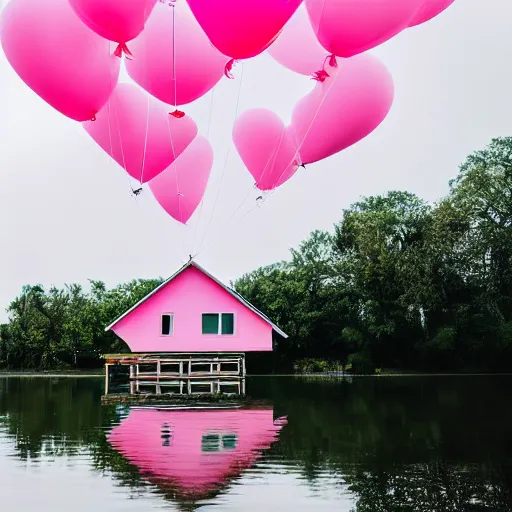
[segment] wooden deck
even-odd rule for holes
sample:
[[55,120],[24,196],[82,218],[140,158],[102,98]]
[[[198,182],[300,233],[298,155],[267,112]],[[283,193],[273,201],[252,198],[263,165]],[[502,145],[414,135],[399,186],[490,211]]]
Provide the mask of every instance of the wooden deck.
[[237,353],[203,353],[199,354],[171,353],[130,353],[128,354],[107,354],[102,357],[106,360],[105,369],[105,394],[108,394],[112,373],[118,373],[120,369],[127,368],[129,372],[127,376],[129,383],[129,394],[135,394],[146,393],[159,395],[164,394],[226,394],[241,395],[245,394],[245,354]]

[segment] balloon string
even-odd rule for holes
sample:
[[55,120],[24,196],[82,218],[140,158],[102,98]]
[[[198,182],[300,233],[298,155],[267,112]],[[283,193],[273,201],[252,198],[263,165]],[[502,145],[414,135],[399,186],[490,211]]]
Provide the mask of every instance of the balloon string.
[[[261,175],[259,179],[260,183],[262,182],[269,167],[274,166],[276,162],[274,161],[277,159],[277,155],[282,143],[286,129],[284,126],[283,129],[275,147],[274,148],[268,158],[265,166]],[[259,185],[257,182],[256,185],[259,189]],[[274,160],[270,166],[271,160]]]
[[[174,97],[175,111],[169,114],[175,118],[182,118],[185,114],[177,110],[177,99],[176,94],[177,90],[176,83],[176,74],[175,51],[175,7],[173,2],[168,4],[173,8],[172,13],[172,44],[173,66]],[[168,119],[168,128],[172,151],[174,158],[173,162],[171,165],[174,172],[176,184],[176,193],[178,197],[178,214],[180,223],[182,218],[181,209],[181,198],[178,180],[178,164],[172,135],[171,124],[172,120]]]
[[174,102],[175,110],[170,114],[176,118],[181,118],[185,116],[184,112],[177,109],[177,88],[176,65],[176,61],[175,38],[175,5],[173,1],[168,4],[172,7],[172,46],[173,68],[173,74],[174,96]]
[[[134,191],[130,181],[130,176],[127,170],[126,163],[121,134],[119,123],[119,118],[117,108],[117,103],[115,104],[116,114],[116,121],[118,132],[119,143],[123,165],[122,165],[125,171],[126,178],[131,191]],[[114,157],[113,141],[112,132],[112,107],[113,95],[111,95],[107,102],[108,116],[109,139],[110,149],[110,154],[113,159]],[[108,57],[109,67],[108,67],[110,86],[110,90],[114,89],[112,81],[112,71],[110,65],[111,55],[110,50],[111,52],[110,42],[108,48]],[[95,120],[95,117],[92,119]]]
[[[231,138],[231,142],[228,146],[219,184],[212,211],[208,222],[207,227],[203,235],[199,244],[200,250],[210,228],[213,217],[217,206],[221,188],[227,165],[230,153],[233,143]],[[241,63],[241,73],[235,110],[234,121],[237,118],[239,109],[242,88],[244,76],[244,60]]]
[[147,149],[148,135],[149,129],[150,107],[150,96],[151,95],[147,94],[147,108],[146,123],[146,127],[144,143],[142,159],[142,164],[140,181],[141,185],[143,184],[144,172],[145,168],[145,164]]
[[168,128],[172,152],[174,156],[174,160],[171,164],[172,169],[175,173],[176,185],[176,190],[178,197],[178,215],[181,220],[181,204],[178,179],[177,172],[178,160],[176,156],[171,127],[172,120],[169,120],[167,124],[168,124]]
[[[198,211],[197,220],[194,232],[192,243],[192,254],[194,254],[195,245],[201,218],[203,210],[204,200],[206,194],[203,192],[200,203]],[[209,140],[210,130],[211,125],[214,102],[215,86],[211,93],[209,115],[206,138]],[[208,184],[211,183],[211,172],[208,179],[206,190],[208,188]]]
[[[337,67],[337,63],[334,54],[332,54],[324,59],[324,63],[321,70],[315,72],[312,79],[320,82],[324,82],[330,75],[326,72],[325,67],[327,59],[330,58],[330,63],[334,61],[334,65],[330,64],[331,67]],[[316,36],[318,37],[318,31],[321,24],[324,13],[325,4],[325,0],[323,0],[320,12],[319,20],[317,25],[318,29],[314,31]]]
[[[295,154],[290,164],[285,166],[281,174],[275,182],[274,187],[281,179],[289,165],[296,163],[298,166],[297,158],[300,162],[300,166],[305,167],[300,158],[300,150],[306,139],[319,113],[321,108],[329,93],[333,83],[331,83],[328,89],[317,108],[314,116],[301,142],[298,146]],[[193,257],[197,256],[201,253],[215,241],[218,240],[221,233],[234,218],[234,213],[225,225],[209,240],[205,246],[203,246],[204,236],[198,252]],[[274,188],[262,196],[262,203],[266,202],[275,192],[278,188]],[[240,221],[249,215],[255,208],[261,206],[258,204],[248,210],[239,220]],[[236,213],[241,207],[247,198],[249,196],[246,196],[235,212]],[[268,157],[270,161],[272,155]],[[254,189],[254,185],[251,188],[252,191]],[[333,81],[336,77],[333,79],[330,80]]]
[[[293,158],[288,165],[284,166],[283,170],[277,179],[272,185],[269,196],[273,194],[277,185],[290,165],[292,165],[305,168],[305,165],[302,161],[300,154],[300,150],[306,139],[326,98],[335,79],[331,78],[331,83],[327,91],[323,97],[307,130],[302,140],[298,145]],[[329,63],[334,63],[336,68],[337,66],[336,58],[333,54],[326,57],[324,61],[324,67],[326,64],[329,58]],[[278,148],[274,151],[278,151],[280,145],[285,131],[288,128],[284,127],[278,144]],[[264,171],[265,172],[268,165],[275,153],[272,152],[268,159]],[[331,75],[327,75],[328,78]],[[326,79],[322,80],[322,82]]]
[[[192,259],[196,257],[210,246],[213,242],[213,241],[217,240],[219,236],[226,228],[231,222],[234,218],[236,214],[241,208],[248,198],[253,190],[257,187],[253,184],[247,194],[223,226],[220,227],[214,234],[208,242],[204,246],[199,249],[197,253],[192,255]],[[254,208],[252,208],[239,220],[243,220]]]
[[[323,96],[313,117],[309,126],[300,143],[297,147],[295,155],[291,162],[286,166],[284,168],[280,176],[276,181],[274,185],[278,183],[284,174],[289,165],[291,165],[295,163],[299,166],[305,167],[305,166],[301,159],[300,155],[300,151],[306,139],[309,134],[322,106],[328,95],[334,83],[334,80],[338,77],[334,76],[336,77],[330,79],[331,83],[328,89]],[[275,188],[270,191],[269,197],[274,193],[276,189]],[[300,163],[296,161],[297,157]]]

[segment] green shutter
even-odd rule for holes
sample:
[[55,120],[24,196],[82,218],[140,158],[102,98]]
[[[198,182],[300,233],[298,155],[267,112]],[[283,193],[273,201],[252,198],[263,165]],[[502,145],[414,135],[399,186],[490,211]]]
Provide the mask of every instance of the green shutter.
[[221,333],[224,335],[233,335],[234,333],[234,314],[232,313],[223,313],[222,316],[222,329]]
[[236,448],[237,444],[237,438],[238,438],[237,434],[224,434],[222,437],[222,445],[225,450],[231,450]]
[[202,334],[218,334],[219,326],[219,314],[202,314]]
[[201,449],[202,452],[218,452],[220,448],[220,436],[217,434],[205,434],[202,436]]

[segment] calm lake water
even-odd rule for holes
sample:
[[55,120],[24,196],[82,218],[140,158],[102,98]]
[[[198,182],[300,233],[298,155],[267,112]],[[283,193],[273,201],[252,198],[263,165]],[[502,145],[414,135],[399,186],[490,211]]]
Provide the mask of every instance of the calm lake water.
[[60,511],[233,510],[287,510],[380,511],[512,511],[512,377],[402,377],[356,378],[351,381],[329,381],[279,377],[247,379],[247,394],[260,401],[258,407],[175,411],[100,404],[104,381],[100,378],[47,378],[12,377],[0,378],[0,497],[3,510],[50,512]]

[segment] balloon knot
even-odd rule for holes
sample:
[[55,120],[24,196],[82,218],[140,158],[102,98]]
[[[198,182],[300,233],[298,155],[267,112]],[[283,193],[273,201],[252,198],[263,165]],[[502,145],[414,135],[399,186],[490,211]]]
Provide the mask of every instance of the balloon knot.
[[330,76],[323,68],[322,70],[316,71],[312,77],[312,79],[320,82],[324,82],[326,78],[330,77]]
[[292,163],[292,166],[296,168],[296,169],[300,167],[301,167],[305,168],[305,164],[302,161],[299,155],[297,155],[297,156]]
[[224,73],[226,77],[230,79],[234,79],[234,77],[232,73],[231,72],[236,61],[235,59],[231,59],[225,66],[225,68]]
[[177,109],[176,110],[170,113],[170,115],[176,118],[182,118],[186,115],[185,114],[184,112]]
[[338,66],[337,60],[335,55],[333,54],[331,54],[329,58],[329,66],[335,68],[339,67]]
[[91,119],[89,120],[93,121],[96,121],[96,115],[93,115]]
[[114,56],[121,58],[123,53],[125,54],[127,59],[130,60],[133,58],[133,55],[125,43],[119,43],[116,48],[114,52]]

